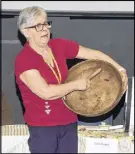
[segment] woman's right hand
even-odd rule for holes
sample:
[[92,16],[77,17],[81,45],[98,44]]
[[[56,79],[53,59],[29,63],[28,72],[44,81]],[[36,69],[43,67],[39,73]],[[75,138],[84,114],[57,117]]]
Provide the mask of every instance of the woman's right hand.
[[88,78],[84,78],[80,79],[77,79],[76,82],[76,86],[77,90],[83,90],[81,91],[86,90],[90,87],[90,79]]
[[80,78],[82,79],[77,79],[78,77],[77,75],[76,82],[77,86],[77,90],[86,90],[90,88],[90,83],[91,79],[100,73],[102,69],[101,68],[97,68],[99,69],[96,69],[93,73],[89,75],[88,73],[87,76]]

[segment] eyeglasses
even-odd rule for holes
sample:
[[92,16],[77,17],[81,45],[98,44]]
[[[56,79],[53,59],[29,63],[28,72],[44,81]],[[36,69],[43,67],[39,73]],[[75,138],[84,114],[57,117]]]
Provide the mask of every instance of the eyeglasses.
[[35,29],[37,32],[42,31],[43,31],[44,27],[48,28],[52,28],[51,27],[52,22],[50,21],[46,21],[48,22],[44,22],[43,24],[40,23],[36,25],[29,27],[25,27],[28,28],[35,28]]

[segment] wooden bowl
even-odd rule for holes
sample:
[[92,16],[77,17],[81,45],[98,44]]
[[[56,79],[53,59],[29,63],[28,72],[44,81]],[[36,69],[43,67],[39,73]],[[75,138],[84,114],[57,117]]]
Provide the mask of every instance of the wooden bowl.
[[100,60],[86,60],[75,65],[70,69],[69,70],[68,79],[64,82],[66,83],[73,80],[81,78],[86,78],[91,75],[92,75],[94,71],[100,68],[101,68],[101,71],[95,77],[91,79],[90,84],[88,89],[84,91],[75,91],[65,96],[65,104],[69,109],[78,114],[81,115],[88,117],[93,117],[102,115],[112,110],[119,102],[123,94],[123,87],[122,78],[118,70],[111,64],[107,62]]

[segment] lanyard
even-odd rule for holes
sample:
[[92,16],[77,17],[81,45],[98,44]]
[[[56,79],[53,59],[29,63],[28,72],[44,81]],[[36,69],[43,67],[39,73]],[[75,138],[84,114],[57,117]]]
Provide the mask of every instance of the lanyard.
[[[56,62],[55,58],[52,53],[51,50],[49,50],[49,53],[53,60],[56,66],[57,69],[58,75],[57,75],[57,73],[55,72],[54,68],[50,65],[46,61],[47,65],[50,67],[51,70],[51,69],[54,75],[54,74],[58,82],[60,84],[62,79],[62,77],[61,77],[60,69],[59,69],[57,62]],[[64,103],[64,97],[62,99]],[[60,75],[58,76],[58,75]]]
[[57,74],[52,66],[50,65],[46,62],[48,66],[49,66],[56,78],[59,84],[60,84],[62,79],[61,75],[60,70],[56,61],[51,51],[49,49],[49,53],[51,57],[52,58],[54,63],[55,63],[57,69],[58,75]]

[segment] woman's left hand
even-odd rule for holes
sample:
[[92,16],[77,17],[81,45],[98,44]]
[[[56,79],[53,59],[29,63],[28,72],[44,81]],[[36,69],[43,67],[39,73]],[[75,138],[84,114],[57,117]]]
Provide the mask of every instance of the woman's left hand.
[[121,68],[120,66],[119,71],[122,77],[123,87],[123,95],[127,89],[128,85],[128,76],[126,71],[127,70],[122,67]]

